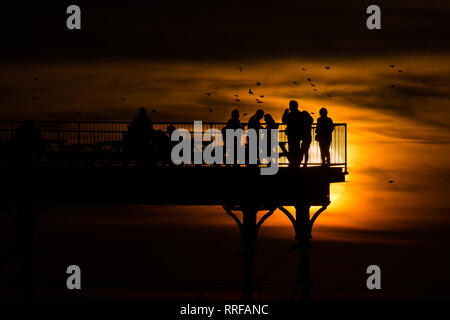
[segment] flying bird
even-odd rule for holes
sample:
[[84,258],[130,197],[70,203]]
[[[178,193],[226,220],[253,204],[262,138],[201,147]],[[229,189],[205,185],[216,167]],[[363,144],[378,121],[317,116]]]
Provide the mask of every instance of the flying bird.
[[304,68],[301,69],[304,71],[306,71],[306,69]]
[[123,97],[121,97],[121,100],[124,101],[126,99]]
[[396,66],[394,65],[390,65],[391,68],[394,68]]
[[235,94],[235,97],[239,97],[239,95],[237,94]]
[[249,90],[249,94],[253,95],[254,94],[252,90],[250,88]]
[[36,77],[35,76],[34,81],[37,81],[39,79]]
[[236,102],[240,102],[240,99],[235,99]]
[[156,111],[158,110],[154,109],[151,111],[156,114],[158,112]]
[[392,89],[396,87],[395,85],[391,85],[390,88]]
[[329,94],[326,95],[331,98],[332,96]]
[[294,80],[293,84],[296,85],[299,83],[295,81]]
[[317,89],[314,88],[313,91],[317,92]]
[[394,183],[394,181],[393,180],[389,180],[389,183]]
[[258,100],[255,102],[259,103],[263,103],[263,101]]
[[260,82],[257,82],[256,85],[257,86],[259,87],[261,84]]
[[311,79],[309,78],[307,78],[307,81],[311,82]]
[[325,66],[325,69],[328,70],[331,68],[329,66]]
[[212,94],[208,92],[207,93],[206,91],[206,95],[209,96]]
[[314,87],[315,87],[315,84],[311,83],[310,85]]
[[244,113],[243,116],[247,116],[247,113]]
[[400,70],[399,68],[398,72],[402,72],[401,68]]
[[213,110],[211,109],[209,109],[209,112],[213,112]]
[[260,95],[260,98],[264,98],[264,95]]

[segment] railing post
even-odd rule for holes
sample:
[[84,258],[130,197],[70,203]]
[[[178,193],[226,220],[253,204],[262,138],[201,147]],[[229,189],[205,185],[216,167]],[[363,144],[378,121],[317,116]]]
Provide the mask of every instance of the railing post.
[[347,168],[347,125],[345,122],[344,126],[345,130],[345,139],[344,143],[345,147],[345,171],[346,175],[348,173]]

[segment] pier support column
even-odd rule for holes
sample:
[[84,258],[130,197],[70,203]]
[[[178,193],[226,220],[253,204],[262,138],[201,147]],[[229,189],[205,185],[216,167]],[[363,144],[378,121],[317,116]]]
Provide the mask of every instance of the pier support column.
[[257,240],[257,208],[253,206],[247,206],[242,208],[243,215],[242,230],[243,259],[244,263],[243,280],[243,286],[242,299],[248,301],[252,300],[252,295],[254,282],[253,280],[254,260],[255,248]]
[[19,286],[23,289],[24,299],[27,300],[31,300],[33,295],[33,290],[34,286],[33,279],[33,263],[34,239],[35,233],[36,221],[33,216],[32,203],[25,201],[17,206],[16,228],[17,232],[17,249],[20,257]]
[[300,252],[299,262],[300,284],[301,296],[302,300],[309,301],[311,297],[310,261],[309,257],[310,243],[310,206],[306,204],[299,204],[295,206],[296,210],[296,227],[295,225],[296,233],[296,238]]

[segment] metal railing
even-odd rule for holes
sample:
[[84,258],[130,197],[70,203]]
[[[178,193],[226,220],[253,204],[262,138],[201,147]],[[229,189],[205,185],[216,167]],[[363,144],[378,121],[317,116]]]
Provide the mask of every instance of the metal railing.
[[[133,159],[120,156],[124,153],[124,136],[128,131],[129,121],[35,121],[35,126],[40,132],[45,145],[45,152],[39,164],[65,165],[69,164],[76,165],[133,165]],[[343,123],[337,123],[333,132],[330,150],[330,166],[344,167],[347,172],[347,125]],[[12,142],[17,130],[22,126],[23,121],[0,121],[0,156],[4,163],[8,150],[8,144]],[[286,167],[289,163],[286,157],[287,139],[285,132],[286,126],[280,123],[279,128],[279,150],[280,154],[279,165]],[[318,142],[314,140],[316,124],[312,128],[312,141],[309,151],[309,159],[308,166],[317,166],[321,165],[320,151]],[[153,122],[153,129],[166,131],[167,126],[172,125],[179,129],[183,128],[194,134],[194,122]],[[211,122],[203,122],[203,131],[212,128],[221,130],[227,123]]]

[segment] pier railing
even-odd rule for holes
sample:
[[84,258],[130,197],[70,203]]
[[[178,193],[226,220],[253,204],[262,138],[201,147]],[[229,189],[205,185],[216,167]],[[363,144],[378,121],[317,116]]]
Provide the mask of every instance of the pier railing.
[[[133,159],[121,157],[124,152],[124,136],[127,132],[130,121],[36,121],[35,126],[40,132],[45,145],[45,151],[40,164],[63,165],[133,165]],[[331,166],[347,168],[347,125],[343,123],[336,123],[333,133],[330,154]],[[24,123],[20,121],[0,121],[0,157],[3,163],[7,160],[10,147],[17,130]],[[319,143],[315,139],[315,123],[312,127],[312,141],[310,149],[308,166],[319,166],[321,162]],[[284,167],[289,164],[286,157],[287,139],[285,132],[285,125],[279,124],[279,150],[280,154],[279,165]],[[171,125],[178,129],[183,128],[194,134],[194,122],[153,122],[154,130],[166,131],[167,126]],[[213,128],[220,130],[224,127],[226,123],[212,122],[203,122],[203,132],[208,129]]]

